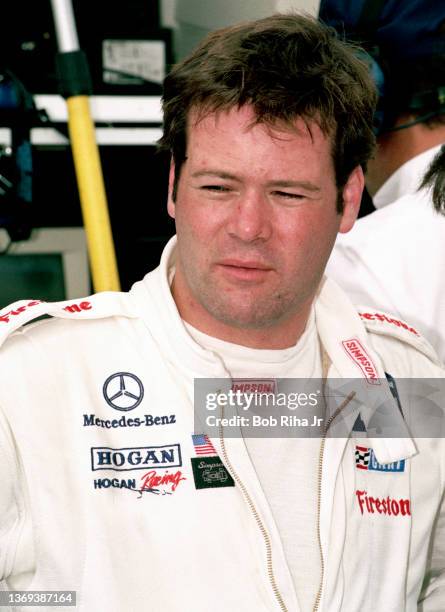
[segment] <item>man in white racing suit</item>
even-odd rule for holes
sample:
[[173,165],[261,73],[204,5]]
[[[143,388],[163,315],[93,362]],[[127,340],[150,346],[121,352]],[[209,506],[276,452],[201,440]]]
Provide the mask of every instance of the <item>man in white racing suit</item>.
[[[338,282],[356,304],[371,304],[408,320],[431,342],[441,359],[445,361],[445,296],[443,282],[445,271],[444,253],[445,237],[445,214],[434,208],[430,189],[425,188],[419,189],[424,176],[440,151],[440,144],[422,152],[405,162],[388,178],[375,195],[374,200],[377,211],[359,220],[351,233],[340,238],[336,244],[327,267],[327,274]],[[420,130],[433,131],[438,142],[445,138],[445,125],[435,130],[427,127],[415,126]]]
[[381,4],[379,14],[370,12],[366,19],[365,5],[370,6],[370,2],[356,2],[363,7],[362,19],[353,16],[349,2],[342,0],[323,0],[321,14],[325,21],[350,37],[360,27],[365,28],[367,45],[384,76],[379,99],[379,114],[381,118],[375,154],[367,168],[366,185],[377,210],[359,220],[350,234],[339,236],[327,267],[327,275],[336,280],[356,304],[367,304],[393,313],[399,318],[409,320],[432,344],[441,359],[445,362],[445,290],[443,280],[445,273],[445,215],[440,206],[434,206],[430,190],[420,187],[423,177],[445,141],[445,62],[444,7],[433,0],[411,0],[408,4],[402,0],[391,0]]
[[[442,611],[445,602],[444,511],[445,456],[440,385],[444,374],[431,347],[408,323],[372,310],[357,311],[342,291],[322,274],[338,231],[347,232],[355,222],[363,187],[363,170],[374,145],[371,124],[375,95],[365,68],[326,28],[308,17],[278,15],[213,33],[190,57],[174,68],[165,81],[163,146],[172,151],[168,211],[176,220],[177,236],[168,243],[159,266],[126,294],[109,293],[53,304],[27,299],[0,311],[0,518],[0,576],[10,608],[20,609],[20,591],[75,591],[78,610],[123,611],[343,611]],[[276,400],[292,381],[315,381],[315,394],[298,393],[300,404],[269,411],[267,435],[252,435],[243,404],[230,403],[236,390],[248,402],[264,388]],[[272,435],[273,422],[283,410],[286,418],[278,436]],[[421,378],[414,395],[404,383]],[[26,326],[44,313],[53,317]]]

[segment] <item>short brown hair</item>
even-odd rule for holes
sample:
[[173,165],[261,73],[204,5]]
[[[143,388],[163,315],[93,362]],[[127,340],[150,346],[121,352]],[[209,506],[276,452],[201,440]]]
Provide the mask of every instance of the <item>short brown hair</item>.
[[320,23],[314,18],[299,14],[277,14],[257,21],[247,22],[213,32],[204,39],[191,55],[175,66],[165,79],[163,100],[164,132],[159,144],[162,149],[171,151],[176,167],[176,182],[182,164],[186,157],[186,133],[187,119],[192,109],[206,112],[215,112],[249,104],[253,106],[258,122],[292,124],[297,117],[317,122],[324,134],[332,137],[333,147],[332,153],[338,189],[344,186],[352,170],[359,164],[365,169],[375,145],[372,123],[377,98],[375,88],[366,66],[355,54],[356,47],[339,40],[334,30]]

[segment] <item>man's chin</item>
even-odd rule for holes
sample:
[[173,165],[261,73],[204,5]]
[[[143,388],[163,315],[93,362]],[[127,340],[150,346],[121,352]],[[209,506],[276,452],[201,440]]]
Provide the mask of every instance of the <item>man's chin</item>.
[[203,305],[209,314],[220,323],[232,328],[243,330],[259,330],[272,327],[280,322],[282,317],[277,312],[257,312],[256,304],[249,308],[238,309],[233,307],[219,305],[215,307]]

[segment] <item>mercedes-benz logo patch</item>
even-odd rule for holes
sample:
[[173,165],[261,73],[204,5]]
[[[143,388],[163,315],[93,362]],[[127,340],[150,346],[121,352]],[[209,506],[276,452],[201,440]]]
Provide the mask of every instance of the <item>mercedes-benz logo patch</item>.
[[140,379],[133,374],[126,372],[119,372],[108,377],[103,386],[103,394],[106,401],[112,408],[121,411],[129,411],[135,409],[142,401],[144,394],[144,388]]

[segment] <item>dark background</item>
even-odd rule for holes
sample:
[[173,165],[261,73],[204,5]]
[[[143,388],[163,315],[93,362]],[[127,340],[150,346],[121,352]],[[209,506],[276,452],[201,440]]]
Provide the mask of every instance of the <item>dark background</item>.
[[[158,155],[154,146],[100,146],[101,158],[122,289],[127,289],[151,269],[157,266],[163,246],[174,231],[174,224],[166,213],[168,158]],[[73,0],[80,46],[86,52],[93,80],[93,93],[99,95],[161,95],[161,85],[153,83],[119,85],[104,83],[102,77],[101,49],[102,41],[107,38],[161,40],[165,41],[167,66],[172,62],[171,36],[168,30],[160,28],[158,2],[154,0],[125,0],[125,5],[115,0]],[[17,0],[3,4],[0,25],[0,73],[13,74],[30,94],[54,94],[58,92],[55,68],[55,56],[57,49],[51,9],[49,0]],[[32,203],[28,211],[34,227],[70,227],[83,225],[71,151],[68,146],[33,146]],[[11,114],[0,107],[0,126],[10,125]],[[10,160],[0,158],[0,171],[8,176]],[[16,206],[17,216],[27,215],[27,210]],[[66,125],[49,124],[66,134]],[[32,125],[39,125],[39,118],[34,115],[31,120]],[[18,122],[23,124],[25,119],[18,116]],[[125,123],[120,126],[138,125]]]

